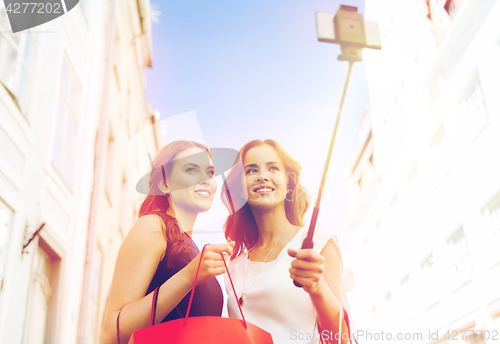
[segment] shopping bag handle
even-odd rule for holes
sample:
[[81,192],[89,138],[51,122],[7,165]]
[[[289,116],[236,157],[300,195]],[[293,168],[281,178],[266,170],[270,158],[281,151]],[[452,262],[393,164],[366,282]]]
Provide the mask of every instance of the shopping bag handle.
[[152,310],[150,318],[150,326],[153,326],[155,319],[156,308],[158,295],[159,287],[156,287],[153,293],[152,308]]
[[236,300],[236,305],[237,303],[244,325],[244,327],[247,328],[246,320],[245,320],[240,304],[234,287],[232,279],[230,275],[228,267],[223,255],[221,254],[226,270],[227,274],[229,278],[234,295]]
[[[205,248],[208,244],[203,247],[203,248],[200,254],[200,258],[192,289],[190,298],[185,318],[184,319],[184,325],[186,324],[189,314],[192,303],[193,298],[197,280],[201,264],[201,262]],[[221,254],[231,285],[232,289],[238,305],[242,319],[244,327],[247,328],[247,324],[245,319],[240,305],[239,304],[236,292],[228,269],[227,264],[222,253]],[[159,290],[158,286],[153,293],[152,306],[150,320],[150,326],[154,325],[158,294]],[[117,325],[118,327],[118,320]]]
[[[189,302],[186,314],[184,321],[184,325],[186,324],[189,314],[195,289],[198,276],[202,259],[205,248],[208,244],[203,247],[203,248],[200,254],[200,257],[198,266],[194,281],[190,299]],[[239,304],[237,296],[226,262],[224,257],[222,253],[221,252],[221,256],[225,266],[229,279],[230,280],[232,289],[238,305],[244,326],[246,329],[247,327],[246,321],[245,319],[240,305]]]

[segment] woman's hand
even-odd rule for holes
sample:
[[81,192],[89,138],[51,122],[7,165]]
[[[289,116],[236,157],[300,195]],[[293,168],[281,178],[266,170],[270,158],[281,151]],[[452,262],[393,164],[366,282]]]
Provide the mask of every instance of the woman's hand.
[[292,261],[291,267],[289,270],[291,278],[302,285],[304,290],[310,294],[319,294],[324,287],[327,286],[324,276],[325,262],[325,258],[314,250],[312,249],[299,249],[301,250],[288,249],[288,254],[296,259]]
[[[344,318],[341,331],[339,329],[339,318],[342,308],[339,308],[339,301],[343,304],[341,276],[342,269],[340,252],[333,239],[329,239],[319,255],[314,249],[288,250],[289,255],[296,258],[292,263],[292,267],[289,269],[291,278],[302,284],[305,291],[309,293],[312,302],[318,317],[318,323],[321,327],[323,331],[326,330],[335,335],[339,333],[345,334],[342,340],[342,344],[347,344],[349,340],[344,338],[348,332],[347,325]],[[331,341],[327,341],[337,344],[337,340]]]
[[[225,244],[210,244],[206,245],[204,251],[200,267],[197,281],[197,285],[205,282],[218,275],[222,274],[226,271],[223,259],[221,253],[225,254],[226,261],[232,253],[236,242],[232,241]],[[194,281],[200,260],[201,252],[184,268],[189,273],[190,279],[192,284]]]

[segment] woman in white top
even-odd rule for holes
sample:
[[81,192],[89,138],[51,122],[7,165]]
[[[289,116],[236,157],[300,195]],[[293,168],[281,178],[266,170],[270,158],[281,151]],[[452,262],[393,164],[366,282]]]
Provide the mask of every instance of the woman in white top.
[[[275,343],[309,343],[319,340],[318,327],[324,341],[328,343],[347,343],[349,336],[342,307],[346,302],[341,282],[342,262],[340,252],[331,234],[324,228],[316,226],[313,249],[299,249],[308,229],[304,224],[304,215],[310,203],[310,194],[301,186],[299,178],[302,167],[274,140],[256,140],[248,143],[240,151],[240,161],[230,171],[222,191],[222,200],[231,213],[224,226],[226,239],[236,241],[229,270],[246,320],[270,332]],[[241,318],[235,298],[228,297],[228,312],[230,317]],[[233,294],[226,274],[226,288],[229,295]],[[295,287],[293,280],[302,284],[303,288]],[[338,333],[344,333],[340,342]]]

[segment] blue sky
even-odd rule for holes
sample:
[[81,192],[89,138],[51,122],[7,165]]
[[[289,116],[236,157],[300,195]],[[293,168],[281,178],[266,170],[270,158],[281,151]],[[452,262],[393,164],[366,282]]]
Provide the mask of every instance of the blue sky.
[[[237,149],[250,140],[271,138],[283,145],[302,165],[304,171],[303,182],[315,201],[347,69],[347,62],[336,61],[340,50],[337,45],[317,42],[314,13],[318,11],[336,13],[341,2],[337,1],[241,1],[153,1],[153,5],[161,12],[160,23],[153,23],[153,67],[147,71],[147,97],[152,106],[159,111],[162,119],[195,110],[205,142],[211,147],[227,147]],[[364,63],[355,63],[351,79],[328,176],[318,223],[326,227],[340,239],[343,252],[350,251],[350,231],[346,224],[348,210],[346,192],[345,165],[358,143],[358,128],[361,115],[369,100]],[[361,13],[364,9],[364,0],[343,0],[342,4],[357,6]],[[212,215],[216,226],[220,227],[220,215]]]

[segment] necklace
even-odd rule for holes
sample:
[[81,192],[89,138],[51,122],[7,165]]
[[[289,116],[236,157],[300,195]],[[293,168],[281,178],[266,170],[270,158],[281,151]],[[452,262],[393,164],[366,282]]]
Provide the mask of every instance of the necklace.
[[[284,232],[274,244],[262,263],[261,264],[248,283],[243,289],[241,295],[238,300],[239,303],[241,307],[245,304],[245,300],[244,293],[254,278],[260,270],[265,262],[266,262],[271,253],[277,244],[288,231],[291,227]],[[245,283],[250,264],[249,253],[254,249],[252,248],[248,253],[247,257],[248,261],[247,267],[243,283],[244,287]]]

